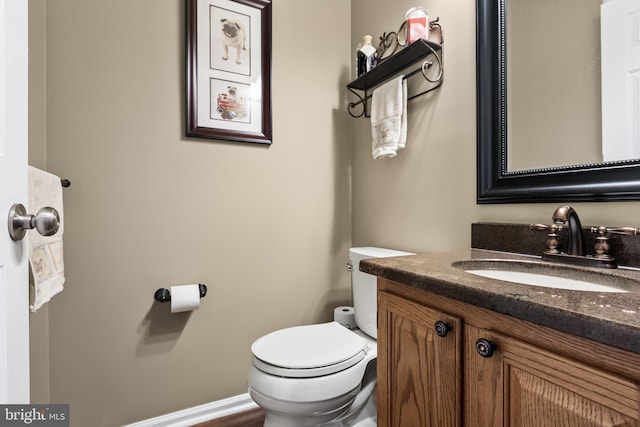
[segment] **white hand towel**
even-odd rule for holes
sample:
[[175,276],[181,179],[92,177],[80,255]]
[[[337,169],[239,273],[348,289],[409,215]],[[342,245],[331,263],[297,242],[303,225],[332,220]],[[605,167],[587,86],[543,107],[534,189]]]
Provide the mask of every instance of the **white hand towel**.
[[406,144],[407,130],[407,92],[406,81],[403,75],[401,75],[375,89],[372,95],[371,113],[372,135],[372,155],[375,160],[384,157],[395,157],[398,150],[404,148]]
[[56,234],[48,237],[42,236],[34,229],[27,232],[30,246],[29,253],[29,259],[34,281],[34,300],[30,308],[34,312],[47,302],[55,295],[63,290],[64,281],[63,242],[62,237],[64,229],[63,224],[63,201],[61,181],[59,177],[33,167],[29,166],[28,171],[28,212],[35,215],[41,207],[50,206],[57,210],[60,216],[60,227]]

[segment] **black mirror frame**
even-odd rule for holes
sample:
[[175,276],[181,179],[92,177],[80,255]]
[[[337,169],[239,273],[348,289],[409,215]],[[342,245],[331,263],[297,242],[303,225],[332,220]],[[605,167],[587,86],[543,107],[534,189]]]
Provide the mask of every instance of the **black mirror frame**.
[[476,54],[477,106],[477,204],[558,202],[579,201],[609,201],[640,200],[640,159],[620,162],[612,162],[509,172],[507,168],[506,40],[505,0],[476,0]]

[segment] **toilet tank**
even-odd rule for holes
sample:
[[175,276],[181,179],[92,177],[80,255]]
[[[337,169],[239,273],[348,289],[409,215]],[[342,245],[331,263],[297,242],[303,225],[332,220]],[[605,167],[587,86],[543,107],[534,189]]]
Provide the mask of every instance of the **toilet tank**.
[[360,271],[359,266],[360,261],[364,259],[375,258],[381,258],[408,255],[413,255],[413,253],[374,247],[358,247],[350,249],[349,256],[351,268],[352,282],[352,296],[356,323],[359,328],[368,335],[377,339],[377,277]]

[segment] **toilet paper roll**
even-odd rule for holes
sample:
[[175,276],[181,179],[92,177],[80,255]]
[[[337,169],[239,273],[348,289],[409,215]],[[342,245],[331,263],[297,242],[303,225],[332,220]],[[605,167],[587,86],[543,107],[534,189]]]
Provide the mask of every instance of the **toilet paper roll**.
[[191,284],[185,285],[171,286],[170,290],[171,296],[171,313],[175,313],[195,310],[199,308],[200,300],[199,284]]
[[334,320],[344,326],[350,329],[355,329],[357,326],[355,320],[355,315],[354,308],[350,306],[339,306],[334,309]]

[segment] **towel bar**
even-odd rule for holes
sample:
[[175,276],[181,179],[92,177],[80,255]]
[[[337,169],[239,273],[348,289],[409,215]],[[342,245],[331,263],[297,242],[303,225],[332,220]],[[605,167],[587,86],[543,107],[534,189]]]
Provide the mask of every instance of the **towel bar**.
[[62,187],[67,188],[65,187],[70,187],[71,183],[70,180],[66,179],[61,179],[61,183]]
[[[438,76],[435,80],[431,80],[427,75],[426,72],[434,63],[430,61],[424,61],[421,67],[412,71],[404,76],[402,80],[406,80],[415,75],[421,72],[425,80],[429,81],[431,83],[437,83],[437,85],[420,92],[412,95],[407,98],[407,101],[411,100],[434,90],[438,88],[442,83],[442,77],[443,75],[441,59],[436,55],[436,59],[440,69]],[[372,98],[372,93],[367,93],[363,96],[355,92],[351,88],[347,88],[358,97],[359,101],[352,102],[348,105],[349,109],[349,114],[353,117],[357,118],[363,115],[355,115],[350,111],[355,107],[366,102]],[[365,117],[369,117],[369,113],[365,105],[364,112]]]
[[[171,295],[169,289],[164,288],[160,288],[155,291],[154,298],[155,300],[162,303],[166,302],[171,301]],[[200,298],[205,297],[207,292],[207,287],[203,284],[198,284],[200,294]]]

